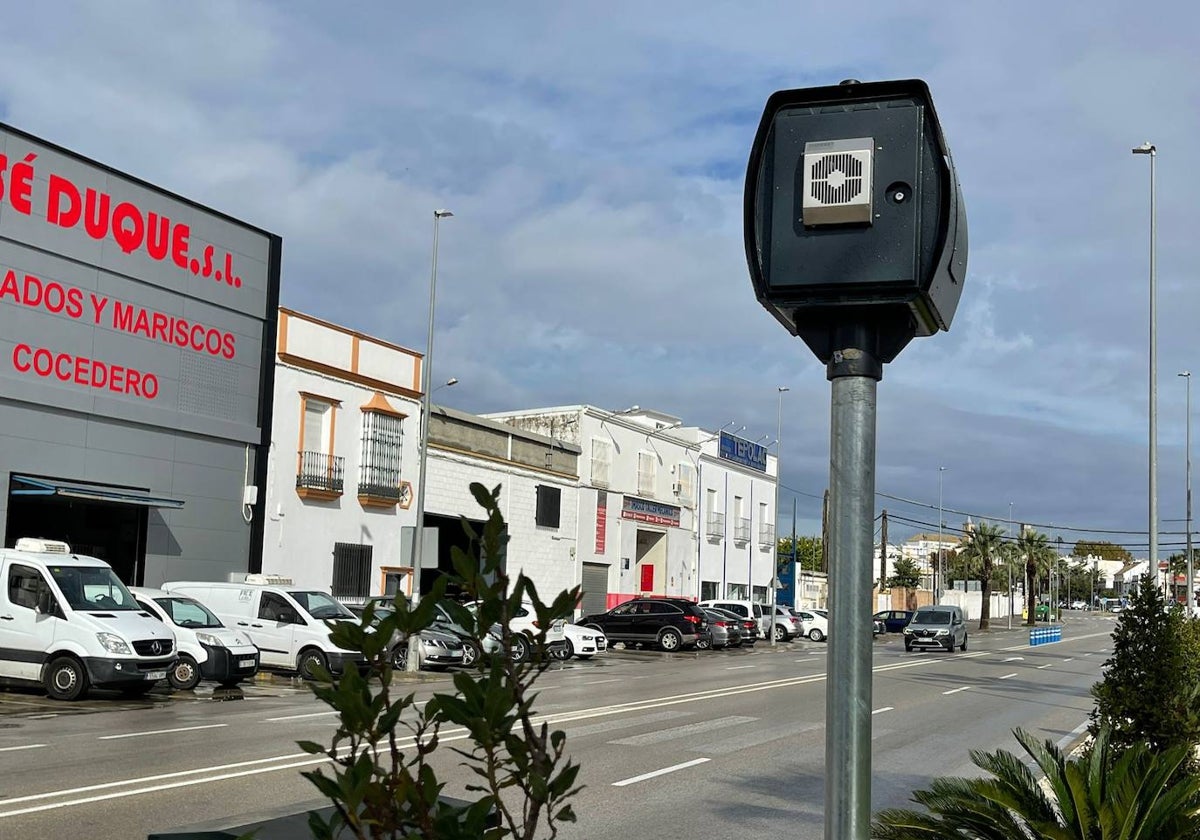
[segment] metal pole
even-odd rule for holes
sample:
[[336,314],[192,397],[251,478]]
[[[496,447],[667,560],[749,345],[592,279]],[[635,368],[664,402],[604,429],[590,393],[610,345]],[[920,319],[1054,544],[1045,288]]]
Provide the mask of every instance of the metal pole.
[[[1012,586],[1012,558],[1010,554],[1008,565],[1008,578],[1009,602],[1008,629],[1012,629],[1012,616],[1014,608],[1014,602]],[[1010,501],[1009,508],[1009,513],[1007,529],[1007,536],[1011,537],[1011,527],[1013,523],[1013,510],[1014,502]]]
[[1157,328],[1156,305],[1156,146],[1147,142],[1131,150],[1135,154],[1145,154],[1150,156],[1150,261],[1149,265],[1150,309],[1149,389],[1149,561],[1157,586],[1158,566],[1158,539],[1157,484]]
[[872,638],[867,609],[872,586],[873,515],[876,455],[876,379],[869,376],[848,375],[832,378],[830,493],[830,524],[831,546],[829,558],[831,629],[829,635],[829,669],[826,693],[826,792],[825,837],[829,840],[867,840],[870,827],[870,770],[871,754]]
[[771,610],[771,633],[770,644],[772,648],[776,647],[776,635],[774,628],[776,617],[777,592],[776,579],[778,575],[778,536],[777,527],[779,515],[779,487],[781,480],[781,461],[782,447],[781,426],[783,393],[789,391],[789,387],[777,386],[778,396],[776,452],[776,473],[774,511],[775,527],[770,586],[771,590],[770,604]]
[[[416,502],[415,520],[416,524],[412,545],[411,565],[413,570],[414,584],[411,603],[414,607],[420,600],[421,575],[423,555],[423,543],[427,457],[430,420],[431,396],[431,373],[434,343],[434,329],[439,233],[440,219],[454,215],[450,210],[434,210],[434,228],[427,340],[425,357],[422,363],[422,409],[419,442],[419,479]],[[415,672],[419,670],[420,649],[418,634],[412,634],[408,640],[408,655],[406,671]]]
[[938,603],[942,602],[945,589],[945,572],[943,560],[943,474],[947,467],[939,465],[939,512],[937,553],[938,561],[938,590],[935,594]]

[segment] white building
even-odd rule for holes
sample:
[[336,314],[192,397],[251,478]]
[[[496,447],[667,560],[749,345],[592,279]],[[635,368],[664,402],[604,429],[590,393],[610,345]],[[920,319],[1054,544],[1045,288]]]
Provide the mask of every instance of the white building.
[[414,526],[413,489],[418,460],[416,419],[420,413],[421,354],[281,307],[279,317],[272,438],[269,456],[262,572],[290,577],[299,585],[329,590],[349,602],[405,584],[401,530]]
[[581,449],[577,550],[579,581],[583,589],[582,612],[601,611],[638,595],[755,598],[766,602],[773,570],[775,461],[762,446],[727,435],[683,427],[679,418],[649,410],[609,411],[585,405],[489,414],[488,418],[577,445]]
[[457,546],[471,556],[478,557],[478,547],[471,545],[459,517],[468,519],[478,528],[482,526],[483,510],[470,493],[470,484],[479,483],[490,490],[500,484],[500,506],[509,539],[503,570],[513,579],[521,571],[535,584],[540,598],[547,600],[579,584],[578,560],[579,446],[573,443],[436,405],[431,410],[425,506],[421,592],[428,592],[438,574],[453,572],[452,548]]

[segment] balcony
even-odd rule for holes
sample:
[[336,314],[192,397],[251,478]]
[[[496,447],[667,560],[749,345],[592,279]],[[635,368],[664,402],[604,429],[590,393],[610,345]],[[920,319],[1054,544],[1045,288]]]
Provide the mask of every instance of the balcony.
[[748,543],[750,539],[751,524],[749,517],[740,517],[735,520],[734,533],[734,540],[741,543]]
[[706,535],[711,539],[718,540],[723,538],[725,534],[725,513],[710,512],[707,516],[706,525]]
[[761,523],[759,530],[759,546],[762,548],[769,548],[775,544],[775,538],[774,525],[769,523]]
[[301,451],[298,455],[298,468],[296,482],[297,493],[301,498],[322,499],[326,500],[335,499],[342,495],[344,484],[344,458],[319,452]]
[[401,502],[403,496],[401,487],[388,483],[369,482],[359,481],[357,494],[359,502],[364,506],[391,507]]

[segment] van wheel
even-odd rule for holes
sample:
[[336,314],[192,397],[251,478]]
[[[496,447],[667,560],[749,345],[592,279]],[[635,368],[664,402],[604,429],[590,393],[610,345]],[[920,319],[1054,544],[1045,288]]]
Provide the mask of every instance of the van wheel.
[[968,638],[966,634],[964,634],[964,638],[960,647],[960,651],[966,651],[968,646],[967,642]]
[[87,693],[88,681],[86,670],[78,660],[70,656],[61,656],[51,662],[44,673],[44,687],[51,698],[63,701],[73,701],[81,698]]
[[167,675],[168,682],[174,689],[187,691],[194,689],[201,679],[200,669],[194,659],[190,655],[182,654]]
[[822,641],[824,639],[824,635],[820,629],[814,627],[809,631],[808,636],[811,641],[818,642]]
[[326,658],[320,650],[310,648],[302,651],[298,659],[297,670],[302,678],[309,680],[316,680],[319,669],[327,671],[328,667]]

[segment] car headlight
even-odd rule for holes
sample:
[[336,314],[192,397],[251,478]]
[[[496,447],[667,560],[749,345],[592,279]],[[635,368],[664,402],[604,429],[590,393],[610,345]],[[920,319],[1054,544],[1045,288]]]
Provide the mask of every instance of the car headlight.
[[903,629],[903,634],[907,635],[911,635],[914,631],[910,628],[907,627]]
[[96,634],[98,640],[101,644],[108,652],[119,655],[131,655],[132,653],[126,641],[116,634],[102,632]]
[[950,630],[942,628],[944,629],[937,629],[935,635],[938,636],[944,636],[949,634]]
[[214,635],[206,633],[196,632],[196,639],[200,644],[212,647],[226,647],[223,641]]
[[591,635],[581,635],[581,640],[585,642],[590,642],[594,641],[595,637]]

